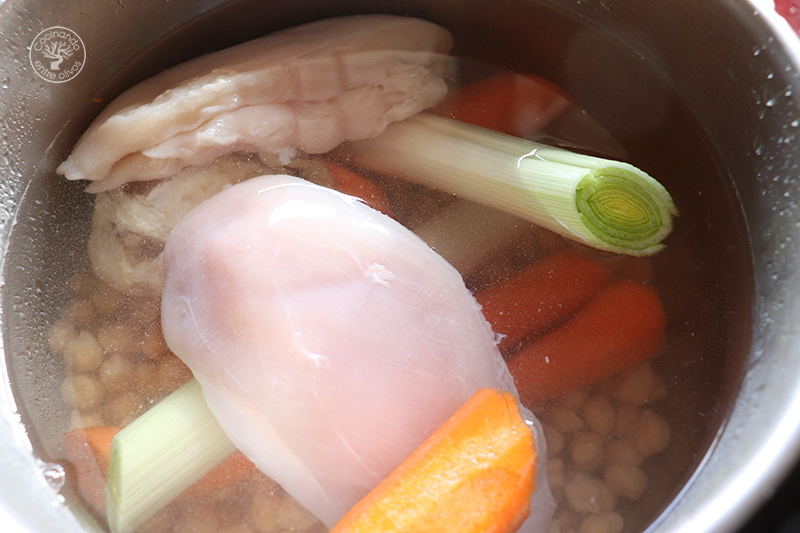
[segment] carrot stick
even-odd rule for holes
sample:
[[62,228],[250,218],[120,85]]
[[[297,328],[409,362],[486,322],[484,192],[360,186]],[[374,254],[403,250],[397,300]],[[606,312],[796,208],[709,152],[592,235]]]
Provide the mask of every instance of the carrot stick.
[[[122,427],[97,426],[71,430],[65,434],[64,439],[68,455],[76,471],[79,490],[89,505],[97,512],[104,513],[106,508],[106,482],[112,441],[115,435],[121,431]],[[255,471],[255,465],[240,452],[236,452],[223,461],[180,495],[178,499],[189,498],[210,493],[218,489],[236,484]]]
[[325,168],[330,174],[333,180],[335,189],[340,192],[346,194],[359,198],[371,207],[389,216],[393,216],[393,212],[389,201],[383,189],[376,183],[348,169],[330,161],[324,161]]
[[515,354],[507,364],[514,378],[522,401],[525,405],[534,405],[572,389],[587,385],[621,371],[658,353],[662,348],[662,333],[666,324],[666,318],[658,295],[652,288],[639,283],[623,281],[606,288],[565,324]]
[[347,513],[330,533],[401,533],[414,532],[437,533],[509,533],[517,530],[530,513],[530,500],[535,489],[536,453],[533,434],[520,413],[518,401],[512,394],[494,389],[481,389],[435,432],[405,461]]
[[106,476],[108,469],[112,438],[123,428],[117,427],[96,426],[71,430],[64,435],[64,440],[68,455],[76,471],[79,490],[86,501],[96,512],[105,512],[106,500]]
[[437,114],[518,137],[525,137],[540,130],[570,106],[570,100],[560,88],[534,75],[505,72],[470,84],[452,93],[434,110]]
[[500,283],[479,292],[475,295],[485,317],[495,332],[503,336],[498,347],[504,351],[517,348],[522,341],[544,332],[567,319],[587,303],[601,289],[610,282],[610,272],[600,264],[571,251],[560,251],[540,260]]

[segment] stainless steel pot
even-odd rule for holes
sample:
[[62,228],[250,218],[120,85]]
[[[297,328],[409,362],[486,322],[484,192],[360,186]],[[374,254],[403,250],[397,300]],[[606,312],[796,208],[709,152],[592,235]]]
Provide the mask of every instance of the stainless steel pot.
[[[725,312],[707,319],[721,331],[719,345],[709,349],[723,358],[707,384],[714,398],[698,408],[709,423],[678,477],[680,489],[664,495],[649,532],[725,532],[734,530],[773,490],[800,453],[800,254],[800,103],[800,40],[774,12],[746,0],[401,0],[302,0],[268,5],[240,0],[110,2],[17,0],[0,3],[0,118],[0,240],[3,244],[2,267],[3,380],[0,401],[0,531],[84,531],[92,521],[57,491],[61,470],[36,458],[53,456],[66,418],[57,401],[59,365],[44,349],[44,326],[64,299],[53,280],[62,279],[82,260],[76,251],[85,234],[89,205],[79,188],[65,183],[52,172],[93,116],[123,88],[176,62],[280,28],[326,16],[377,11],[416,15],[436,21],[465,36],[479,36],[463,52],[544,74],[562,84],[613,133],[630,144],[665,143],[678,159],[685,157],[680,136],[670,136],[671,116],[691,123],[698,136],[683,140],[700,144],[717,159],[673,162],[671,183],[706,237],[697,247],[707,246],[720,278],[709,277]],[[56,84],[38,77],[28,57],[38,32],[56,26],[69,28],[79,35],[87,53],[84,67],[73,79]],[[679,275],[709,275],[686,270]]]

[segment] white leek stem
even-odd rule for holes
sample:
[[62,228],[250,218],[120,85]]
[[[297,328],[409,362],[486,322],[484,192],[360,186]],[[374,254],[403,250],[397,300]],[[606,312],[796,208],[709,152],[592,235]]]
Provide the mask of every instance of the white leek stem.
[[376,138],[351,144],[346,152],[351,163],[427,185],[507,212],[567,237],[603,250],[640,256],[656,253],[665,246],[660,242],[672,231],[672,216],[677,215],[677,209],[665,188],[650,176],[630,164],[579,154],[495,132],[431,114],[421,113],[409,119],[392,124]]
[[112,533],[132,532],[236,450],[208,408],[199,383],[193,379],[152,408],[116,435],[113,441],[109,465],[107,509],[109,523]]

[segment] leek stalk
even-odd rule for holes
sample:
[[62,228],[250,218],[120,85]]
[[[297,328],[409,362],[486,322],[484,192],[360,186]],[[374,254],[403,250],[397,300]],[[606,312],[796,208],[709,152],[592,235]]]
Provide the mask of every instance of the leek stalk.
[[670,195],[662,185],[644,172],[630,164],[571,152],[422,112],[409,119],[391,124],[382,134],[372,139],[349,144],[345,153],[349,163],[390,175],[394,175],[451,193],[502,210],[572,239],[602,250],[638,256],[651,255],[663,249],[662,240],[672,231],[672,217],[678,213]]
[[114,437],[109,464],[107,510],[109,525],[113,533],[131,533],[236,450],[208,408],[199,383],[192,379],[122,430]]

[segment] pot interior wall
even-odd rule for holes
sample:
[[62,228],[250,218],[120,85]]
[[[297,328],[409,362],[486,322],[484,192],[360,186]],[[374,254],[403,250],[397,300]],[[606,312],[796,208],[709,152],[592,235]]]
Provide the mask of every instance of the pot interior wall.
[[[66,279],[86,264],[85,245],[91,211],[91,198],[83,194],[81,184],[66,183],[52,172],[84,129],[105,103],[131,84],[183,60],[288,26],[324,17],[357,13],[384,12],[422,16],[454,31],[458,55],[510,69],[538,74],[561,86],[612,135],[614,143],[602,148],[646,170],[668,186],[681,212],[667,250],[653,260],[669,321],[666,350],[653,363],[672,391],[669,409],[673,428],[673,445],[659,470],[659,487],[638,508],[638,525],[650,524],[678,493],[700,465],[731,410],[741,382],[750,342],[753,294],[752,257],[734,174],[744,182],[751,166],[731,170],[726,139],[718,138],[717,110],[706,109],[691,98],[707,99],[704,88],[693,75],[674,67],[673,49],[658,40],[675,41],[642,22],[647,19],[634,7],[575,6],[560,7],[554,2],[504,2],[485,0],[432,2],[411,0],[403,2],[374,1],[298,2],[231,2],[194,16],[177,8],[169,13],[175,20],[154,26],[153,32],[143,31],[144,23],[125,25],[125,9],[110,10],[103,29],[77,27],[92,55],[86,68],[67,91],[47,86],[51,102],[62,111],[42,113],[45,125],[60,119],[64,124],[40,129],[52,133],[25,177],[31,179],[19,203],[4,265],[4,341],[12,389],[37,454],[48,461],[64,462],[61,436],[69,424],[69,410],[59,395],[64,365],[47,350],[46,330],[67,302]],[[593,135],[570,132],[572,142],[583,147]],[[636,12],[643,17],[637,32]],[[107,44],[116,38],[125,45]]]

